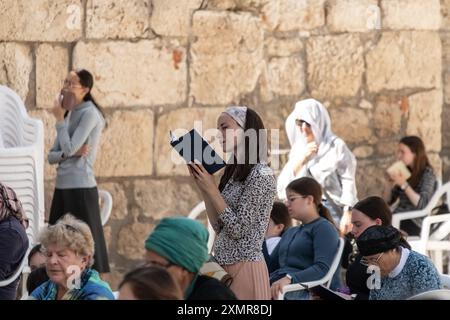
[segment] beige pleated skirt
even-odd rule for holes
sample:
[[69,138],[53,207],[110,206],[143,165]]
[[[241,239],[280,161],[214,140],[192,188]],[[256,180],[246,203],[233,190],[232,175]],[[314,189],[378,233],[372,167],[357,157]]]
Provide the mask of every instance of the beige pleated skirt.
[[233,280],[230,288],[239,300],[270,300],[271,298],[269,276],[267,266],[265,261],[260,261],[256,262],[241,262],[230,265],[224,265],[223,268],[232,276]]

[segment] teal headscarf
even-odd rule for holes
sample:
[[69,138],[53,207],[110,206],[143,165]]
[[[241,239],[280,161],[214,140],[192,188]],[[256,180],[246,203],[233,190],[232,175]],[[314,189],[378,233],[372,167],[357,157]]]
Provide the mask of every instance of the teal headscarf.
[[162,219],[151,234],[150,234],[145,242],[145,248],[158,254],[170,261],[172,263],[181,266],[187,270],[194,273],[198,273],[203,264],[208,260],[208,250],[207,246],[209,235],[205,227],[198,221],[184,217],[172,217]]

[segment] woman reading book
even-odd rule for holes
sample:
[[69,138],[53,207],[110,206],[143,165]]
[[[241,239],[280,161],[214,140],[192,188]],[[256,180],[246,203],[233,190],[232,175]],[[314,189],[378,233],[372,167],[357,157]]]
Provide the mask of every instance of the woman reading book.
[[267,154],[267,141],[263,122],[257,113],[250,108],[238,106],[227,108],[219,117],[217,123],[224,152],[232,153],[231,159],[226,166],[218,187],[211,175],[200,164],[190,164],[189,169],[192,177],[198,187],[205,202],[208,217],[217,235],[214,245],[214,251],[215,257],[221,266],[234,278],[230,287],[238,299],[255,300],[270,299],[270,290],[268,270],[262,252],[262,246],[276,192],[276,185],[273,173],[266,162]]
[[[423,209],[429,202],[436,189],[436,177],[428,159],[423,141],[418,136],[405,136],[400,141],[398,147],[397,159],[403,162],[411,173],[411,177],[407,178],[400,172],[394,172],[387,176],[383,196],[387,203],[393,207],[393,213],[404,212]],[[419,235],[421,228],[421,221],[417,219],[401,221],[400,229],[411,235]]]

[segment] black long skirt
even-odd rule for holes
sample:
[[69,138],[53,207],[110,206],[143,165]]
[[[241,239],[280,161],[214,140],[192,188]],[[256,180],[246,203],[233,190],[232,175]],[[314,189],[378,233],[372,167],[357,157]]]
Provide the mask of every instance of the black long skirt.
[[110,272],[107,252],[103,229],[101,222],[99,203],[99,199],[97,187],[91,188],[55,189],[50,211],[49,223],[50,225],[55,224],[57,220],[67,213],[71,214],[75,217],[87,223],[90,227],[95,245],[94,263],[93,268],[102,273]]

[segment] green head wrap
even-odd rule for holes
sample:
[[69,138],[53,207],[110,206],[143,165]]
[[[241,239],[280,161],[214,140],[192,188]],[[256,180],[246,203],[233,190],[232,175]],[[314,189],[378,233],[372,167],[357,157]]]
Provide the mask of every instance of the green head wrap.
[[145,242],[145,248],[158,254],[165,258],[172,263],[180,266],[193,273],[198,273],[203,264],[208,260],[208,250],[207,246],[209,235],[205,227],[198,221],[184,217],[171,217],[162,219],[151,234],[150,234]]

